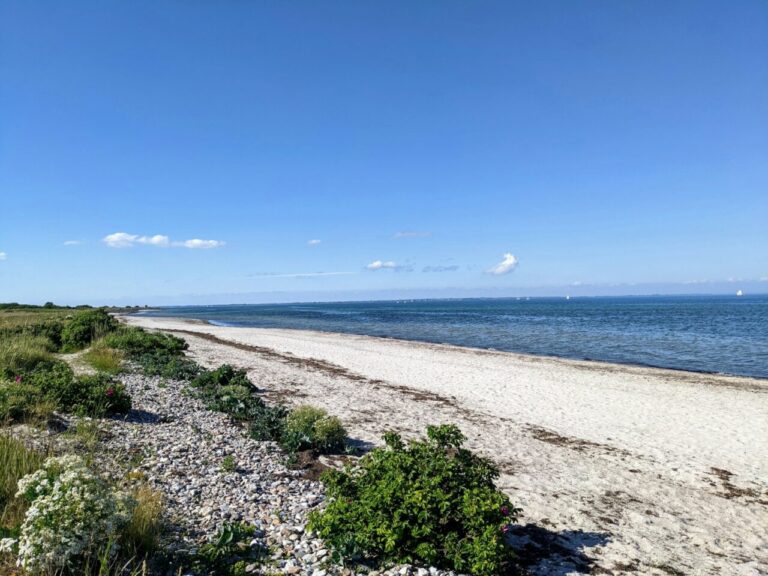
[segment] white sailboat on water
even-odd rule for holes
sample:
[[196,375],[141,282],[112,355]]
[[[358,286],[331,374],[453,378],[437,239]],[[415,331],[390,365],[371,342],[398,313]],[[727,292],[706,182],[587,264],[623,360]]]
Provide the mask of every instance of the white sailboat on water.
[[743,296],[743,292],[740,288],[738,291],[737,289],[736,296],[738,297]]

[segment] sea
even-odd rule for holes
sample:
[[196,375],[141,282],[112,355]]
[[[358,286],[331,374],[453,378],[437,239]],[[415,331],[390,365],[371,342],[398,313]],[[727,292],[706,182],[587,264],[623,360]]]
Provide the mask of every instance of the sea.
[[365,335],[566,358],[604,361],[703,372],[768,378],[768,295],[727,296],[672,296],[453,299],[312,303],[165,307],[142,312],[147,315],[198,319],[222,326],[294,329]]

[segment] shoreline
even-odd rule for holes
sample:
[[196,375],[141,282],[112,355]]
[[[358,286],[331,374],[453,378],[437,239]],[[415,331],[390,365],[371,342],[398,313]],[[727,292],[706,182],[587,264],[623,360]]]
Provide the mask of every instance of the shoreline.
[[[768,481],[768,385],[755,379],[563,359],[364,336],[280,329],[218,327],[208,323],[147,316],[122,317],[127,323],[174,333],[189,342],[189,354],[200,364],[211,367],[226,363],[243,368],[268,401],[316,405],[341,418],[353,439],[361,446],[379,445],[382,433],[391,429],[411,438],[423,435],[426,424],[457,423],[468,438],[467,447],[494,460],[501,472],[498,484],[524,512],[520,524],[532,524],[569,553],[561,561],[575,569],[585,563],[608,573],[669,574],[665,566],[683,573],[752,575],[768,564]],[[550,565],[537,567],[532,574],[568,573]]]
[[670,372],[676,375],[690,375],[691,377],[710,376],[717,378],[734,379],[752,381],[745,386],[754,386],[758,389],[765,388],[768,392],[768,376],[760,376],[662,366],[638,362],[609,361],[592,358],[581,358],[551,354],[537,354],[487,347],[487,348],[425,340],[373,335],[355,332],[344,332],[297,328],[244,326],[193,318],[170,316],[154,316],[142,315],[142,311],[116,314],[118,318],[134,317],[138,318],[163,320],[235,330],[249,330],[280,331],[333,336],[345,336],[365,338],[387,342],[397,342],[407,345],[427,345],[474,352],[509,355],[520,359],[571,362],[577,365],[597,365],[604,368],[612,367]]

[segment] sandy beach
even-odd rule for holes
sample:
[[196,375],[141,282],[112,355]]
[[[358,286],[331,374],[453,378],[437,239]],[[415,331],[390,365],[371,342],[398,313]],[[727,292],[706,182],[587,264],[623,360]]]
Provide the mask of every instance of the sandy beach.
[[458,424],[468,438],[469,447],[496,461],[502,473],[498,484],[523,511],[517,545],[538,551],[540,558],[531,570],[539,574],[597,573],[610,574],[768,574],[768,381],[762,380],[550,358],[360,336],[291,330],[217,327],[194,321],[126,315],[125,322],[146,328],[170,331],[188,340],[192,357],[207,367],[227,363],[244,368],[266,397],[292,404],[315,404],[342,418],[352,438],[364,444],[376,444],[385,430],[396,430],[410,436],[421,435],[428,424],[451,422]]

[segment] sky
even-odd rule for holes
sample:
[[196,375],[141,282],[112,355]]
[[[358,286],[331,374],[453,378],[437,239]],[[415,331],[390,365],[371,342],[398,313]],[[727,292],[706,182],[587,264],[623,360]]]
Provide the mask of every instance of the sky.
[[483,295],[752,292],[768,292],[768,3],[762,1],[500,1],[142,1],[55,2],[3,0],[0,4],[0,301],[76,303],[171,304]]

